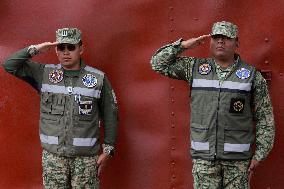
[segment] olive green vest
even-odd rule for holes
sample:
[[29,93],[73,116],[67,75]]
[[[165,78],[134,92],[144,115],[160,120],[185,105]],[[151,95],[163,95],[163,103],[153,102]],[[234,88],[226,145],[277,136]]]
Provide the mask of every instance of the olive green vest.
[[92,67],[86,66],[82,63],[82,64],[79,76],[74,78],[63,75],[63,70],[60,64],[56,65],[45,65],[41,90],[40,113],[40,139],[43,148],[48,151],[59,155],[71,157],[74,156],[88,156],[97,155],[100,148],[99,141],[99,118],[100,114],[98,105],[103,84],[104,73]]
[[252,87],[255,74],[255,68],[241,61],[239,61],[234,69],[228,77],[220,84],[213,59],[198,59],[193,68],[193,78],[191,86],[191,120],[190,124],[191,134],[191,154],[193,158],[198,158],[211,160],[216,159],[232,160],[249,159],[252,155],[252,145],[254,141],[253,122],[252,107],[251,109],[252,99]]

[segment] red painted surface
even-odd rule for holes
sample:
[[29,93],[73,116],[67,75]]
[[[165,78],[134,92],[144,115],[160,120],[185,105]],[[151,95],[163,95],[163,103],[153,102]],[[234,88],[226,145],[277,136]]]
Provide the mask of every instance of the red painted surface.
[[[283,116],[284,106],[283,96],[284,90],[281,86],[284,79],[284,48],[283,26],[284,20],[284,4],[282,0],[269,1],[261,0],[257,1],[211,0],[204,1],[170,0],[117,0],[113,1],[103,0],[86,0],[82,1],[70,0],[53,1],[45,0],[38,1],[34,0],[25,1],[17,0],[1,0],[0,5],[0,58],[1,62],[13,52],[31,44],[55,40],[55,29],[70,26],[78,27],[82,30],[85,47],[84,59],[91,65],[103,70],[108,75],[116,92],[119,101],[120,117],[119,136],[116,156],[112,159],[102,176],[102,189],[185,189],[192,188],[191,161],[188,154],[189,134],[189,110],[188,87],[185,83],[168,79],[153,72],[150,67],[149,61],[154,51],[163,45],[181,37],[188,38],[209,33],[213,22],[224,20],[231,21],[239,25],[241,45],[239,51],[243,59],[262,70],[270,70],[272,74],[269,83],[274,108],[277,130],[275,147],[267,160],[260,165],[252,180],[252,188],[260,189],[265,188],[279,189],[283,187],[284,165],[284,154],[282,150],[284,142]],[[38,136],[39,98],[35,91],[28,85],[9,75],[0,68],[0,188],[42,188],[41,171],[41,150]],[[185,54],[193,56],[209,56],[208,43],[203,46]],[[55,52],[39,56],[35,59],[44,62],[57,63]]]

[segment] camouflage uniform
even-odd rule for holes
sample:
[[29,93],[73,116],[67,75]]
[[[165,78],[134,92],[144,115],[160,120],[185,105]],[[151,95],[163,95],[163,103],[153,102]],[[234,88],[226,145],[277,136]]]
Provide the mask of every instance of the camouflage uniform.
[[[100,151],[100,147],[99,138],[100,134],[99,121],[104,121],[104,137],[103,152],[110,155],[113,153],[117,129],[117,115],[118,111],[116,98],[110,83],[104,73],[96,69],[84,64],[83,60],[80,60],[80,70],[65,70],[61,64],[54,65],[52,64],[41,64],[31,61],[30,58],[39,53],[34,44],[15,53],[5,61],[3,65],[6,71],[27,82],[37,90],[41,94],[40,121],[40,140],[44,149],[42,154],[43,180],[45,188],[55,189],[56,188],[82,188],[99,189],[99,181],[97,175],[97,162]],[[56,31],[56,39],[60,44],[65,43],[73,45],[81,43],[81,32],[76,28],[63,28]]]
[[[197,189],[204,188],[202,189],[227,188],[249,188],[248,177],[248,167],[250,163],[250,160],[228,160],[216,159],[212,160],[198,159],[193,159],[193,167],[192,171],[194,179],[194,188]],[[253,112],[253,116],[256,123],[256,140],[255,138],[256,148],[252,158],[258,161],[262,161],[267,157],[273,146],[275,132],[273,112],[266,82],[259,71],[256,71],[256,73],[253,84],[253,92],[252,97],[254,110]],[[178,55],[185,50],[181,45],[182,39],[181,39],[173,43],[160,48],[153,56],[151,60],[151,65],[153,70],[161,74],[174,79],[183,80],[187,82],[191,85],[193,73],[192,73],[194,65],[200,59],[193,57],[179,57]],[[214,24],[212,30],[212,35],[221,34],[234,39],[237,35],[237,27],[229,22],[220,22]],[[218,75],[220,85],[224,80],[225,82],[227,76],[231,74],[239,58],[237,58],[235,63],[223,70],[215,61],[216,70],[212,70]]]
[[99,180],[97,174],[97,170],[98,166],[97,164],[98,156],[86,157],[65,157],[56,155],[45,150],[43,150],[42,158],[43,174],[43,179],[44,185],[46,189],[56,189],[54,188],[65,189],[71,188],[80,189],[99,189]]

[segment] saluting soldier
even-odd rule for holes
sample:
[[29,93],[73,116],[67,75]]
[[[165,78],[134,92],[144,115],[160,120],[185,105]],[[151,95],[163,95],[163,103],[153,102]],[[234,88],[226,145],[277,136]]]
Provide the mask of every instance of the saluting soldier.
[[[236,25],[229,22],[223,21],[214,23],[211,34],[185,40],[181,39],[173,43],[160,48],[154,55],[151,60],[152,69],[161,74],[174,79],[184,80],[190,84],[191,100],[190,138],[191,148],[191,155],[193,159],[193,165],[194,189],[217,189],[221,188],[232,189],[238,188],[243,189],[249,188],[249,180],[256,167],[267,157],[273,146],[275,133],[273,112],[266,82],[259,71],[254,67],[244,62],[236,51],[239,46],[238,29]],[[207,58],[183,57],[178,55],[184,51],[192,49],[205,43],[207,38],[211,38],[210,45],[210,51],[213,57]],[[252,146],[255,141],[256,149],[254,151]]]
[[[5,61],[4,66],[6,71],[27,82],[40,94],[40,127],[39,131],[41,144],[43,148],[42,156],[43,176],[43,183],[45,187],[49,189],[62,188],[99,188],[98,173],[106,163],[109,157],[114,154],[115,143],[117,132],[117,117],[118,109],[115,94],[105,73],[95,68],[86,65],[81,58],[84,48],[81,38],[81,31],[76,28],[64,28],[56,30],[56,42],[46,42],[36,45],[32,45],[13,54]],[[48,52],[54,46],[60,64],[42,64],[31,61],[31,58],[39,54]],[[100,142],[100,133],[99,124],[102,120],[104,128],[104,140]],[[103,143],[101,152],[101,147],[100,143]]]

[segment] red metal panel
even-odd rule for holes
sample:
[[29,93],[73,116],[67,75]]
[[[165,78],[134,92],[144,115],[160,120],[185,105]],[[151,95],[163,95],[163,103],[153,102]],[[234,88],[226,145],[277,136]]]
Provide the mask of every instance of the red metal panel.
[[[175,0],[130,0],[126,1],[88,0],[81,1],[71,0],[52,1],[44,0],[40,1],[2,0],[0,4],[1,23],[0,30],[0,62],[16,50],[31,44],[55,40],[55,29],[67,26],[79,27],[83,33],[83,40],[86,47],[84,58],[88,63],[105,71],[110,79],[118,97],[120,112],[120,123],[117,155],[112,160],[102,176],[102,188],[109,189],[158,189],[175,188],[179,189],[192,188],[191,161],[188,155],[189,133],[189,110],[188,87],[185,83],[168,79],[160,76],[152,71],[149,64],[150,58],[156,49],[180,37],[187,38],[209,33],[213,22],[223,20],[235,22],[240,27],[240,37],[241,45],[239,51],[245,60],[263,70],[271,70],[271,76],[270,87],[277,126],[277,131],[275,147],[268,160],[261,164],[253,178],[252,188],[280,188],[283,184],[284,166],[282,149],[284,140],[284,131],[280,126],[284,121],[282,114],[284,109],[282,97],[284,92],[280,86],[283,81],[284,56],[283,51],[284,38],[282,32],[284,17],[284,3],[280,0],[270,1],[260,0],[256,3],[251,1],[217,0],[197,1]],[[0,116],[0,188],[41,188],[41,150],[38,137],[39,98],[31,87],[7,74],[1,68],[0,73]],[[203,46],[185,54],[193,56],[208,56],[208,42]],[[53,63],[58,62],[54,53],[40,55],[36,60]]]

